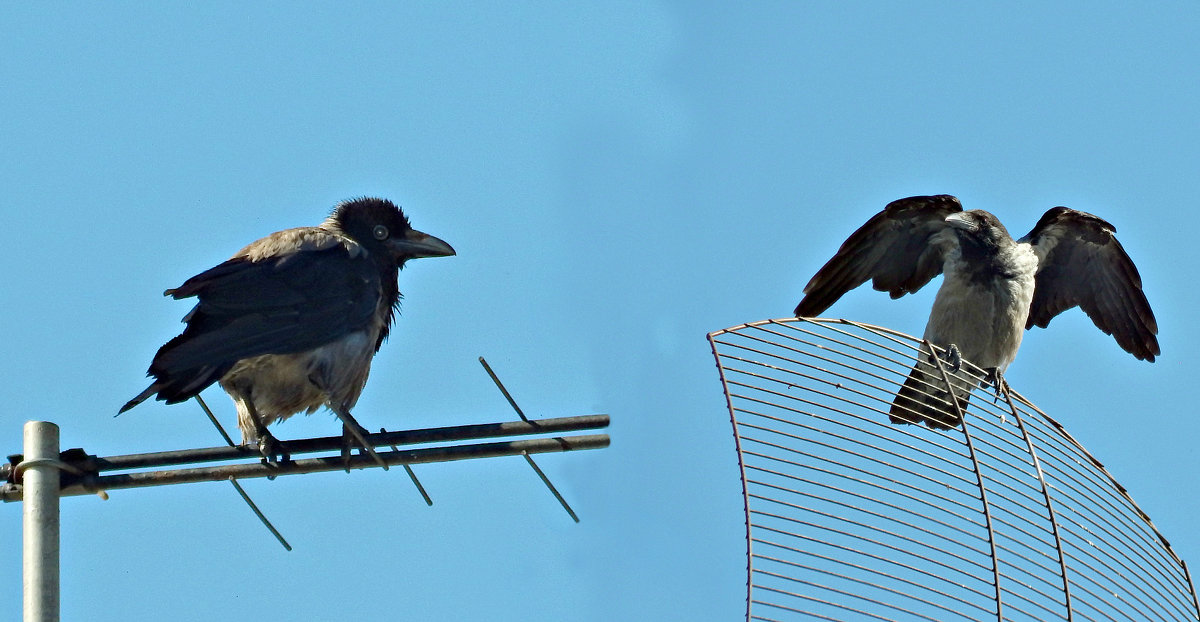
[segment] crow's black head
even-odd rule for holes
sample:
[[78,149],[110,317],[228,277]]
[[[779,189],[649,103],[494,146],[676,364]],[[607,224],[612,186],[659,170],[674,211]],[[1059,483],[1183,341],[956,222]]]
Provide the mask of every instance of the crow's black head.
[[971,210],[947,216],[946,221],[958,234],[961,241],[969,245],[994,250],[1013,240],[1004,226],[992,213],[981,210]]
[[374,257],[389,259],[401,268],[407,259],[455,255],[454,249],[443,240],[411,228],[409,221],[400,208],[386,199],[363,197],[342,202],[336,206],[330,218],[339,230],[361,245]]

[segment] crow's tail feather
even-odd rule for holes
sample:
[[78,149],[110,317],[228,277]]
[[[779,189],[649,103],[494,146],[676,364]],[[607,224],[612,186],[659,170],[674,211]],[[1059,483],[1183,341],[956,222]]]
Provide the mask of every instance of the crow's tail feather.
[[208,365],[193,369],[169,373],[152,368],[152,374],[156,380],[141,393],[125,404],[117,413],[119,415],[157,394],[157,399],[164,401],[168,404],[174,404],[190,399],[220,379],[232,366],[227,364],[218,366]]
[[151,384],[148,388],[121,407],[116,416],[118,416],[136,406],[159,391],[159,384],[156,382]]
[[[959,375],[965,375],[965,370],[955,373],[947,372],[951,380],[952,387],[949,391],[945,381],[935,362],[921,360],[914,366],[894,400],[889,411],[889,419],[894,424],[925,424],[934,429],[942,430],[956,427],[962,422],[957,410],[965,410],[970,396],[972,383]],[[951,395],[959,404],[956,411]]]

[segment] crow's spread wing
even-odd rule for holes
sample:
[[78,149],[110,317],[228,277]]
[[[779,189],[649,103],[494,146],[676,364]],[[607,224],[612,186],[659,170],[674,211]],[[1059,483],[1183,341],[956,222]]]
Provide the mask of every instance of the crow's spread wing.
[[[281,232],[253,244],[233,258],[194,277],[167,294],[178,299],[195,296],[199,302],[186,318],[186,331],[160,348],[149,372],[158,377],[202,367],[227,366],[239,360],[257,355],[294,353],[312,349],[368,326],[377,311],[381,296],[381,274],[362,250],[343,243],[307,244],[299,247],[278,245]],[[275,244],[277,253],[258,252]]]
[[1119,345],[1139,359],[1153,362],[1160,349],[1156,336],[1158,329],[1154,315],[1142,289],[1141,278],[1136,268],[1115,236],[1115,227],[1095,215],[1056,206],[1045,213],[1031,232],[1020,241],[1030,243],[1039,260],[1035,291],[1026,328],[1036,325],[1045,328],[1057,314],[1079,305],[1101,331],[1113,336]]
[[955,197],[947,195],[909,197],[892,202],[851,235],[841,246],[835,255],[817,272],[804,289],[805,296],[795,309],[797,317],[811,317],[822,313],[848,291],[871,279],[875,290],[888,291],[893,299],[916,291],[942,272],[945,254],[956,242],[945,220],[948,215],[962,211],[961,205]]

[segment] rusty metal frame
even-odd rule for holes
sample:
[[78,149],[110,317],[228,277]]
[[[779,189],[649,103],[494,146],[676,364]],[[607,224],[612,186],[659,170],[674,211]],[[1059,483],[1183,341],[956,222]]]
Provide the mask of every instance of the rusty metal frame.
[[[1146,515],[1103,465],[1057,422],[1011,388],[997,400],[979,389],[951,408],[962,409],[964,425],[948,431],[888,423],[888,407],[923,347],[921,340],[886,328],[843,320],[786,318],[749,323],[708,334],[731,419],[742,479],[747,541],[747,620],[811,619],[1038,620],[1200,620],[1200,608],[1188,568]],[[955,375],[979,383],[985,373],[965,362]],[[936,356],[938,372],[944,393],[952,379]]]
[[[360,454],[352,455],[347,462],[338,455],[265,463],[254,447],[235,446],[193,449],[103,457],[92,455],[78,449],[65,451],[60,458],[62,470],[61,496],[92,494],[109,490],[208,481],[236,480],[338,470],[371,468],[380,465],[372,456]],[[609,437],[605,434],[551,437],[400,449],[398,445],[430,444],[489,438],[547,434],[608,427],[609,415],[598,414],[572,417],[479,424],[369,434],[365,437],[374,446],[392,446],[392,450],[378,453],[386,464],[413,464],[514,455],[581,450],[608,447]],[[21,455],[13,455],[8,464],[0,465],[0,499],[9,502],[21,501],[20,469]],[[286,441],[292,455],[338,451],[344,442],[340,436]],[[218,466],[147,470],[204,462],[235,462]]]

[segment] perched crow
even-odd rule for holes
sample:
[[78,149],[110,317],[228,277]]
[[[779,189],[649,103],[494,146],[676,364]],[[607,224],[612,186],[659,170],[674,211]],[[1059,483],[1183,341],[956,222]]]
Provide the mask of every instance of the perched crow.
[[[957,365],[962,357],[988,372],[988,381],[1001,391],[1003,372],[1015,358],[1025,329],[1034,326],[1046,327],[1053,316],[1079,305],[1101,331],[1113,336],[1119,345],[1139,359],[1152,362],[1160,354],[1155,317],[1143,292],[1139,273],[1114,235],[1115,227],[1094,215],[1058,206],[1047,211],[1025,238],[1015,242],[996,217],[982,210],[964,211],[957,198],[947,195],[911,197],[894,201],[851,235],[805,287],[805,296],[794,311],[799,318],[820,315],[848,291],[871,279],[876,290],[889,292],[893,299],[918,290],[941,272],[946,276],[936,296],[924,334],[926,340],[949,351],[952,392],[960,408],[965,408],[973,383]],[[930,356],[920,357],[889,410],[892,423],[924,423],[939,430],[960,424],[939,368]]]
[[186,329],[159,349],[149,368],[150,386],[119,409],[122,413],[154,395],[170,404],[187,400],[217,381],[235,402],[244,444],[256,443],[267,460],[288,455],[265,427],[301,411],[311,413],[325,404],[342,420],[346,446],[342,454],[348,457],[352,439],[378,458],[362,437],[366,432],[350,414],[367,380],[372,359],[388,335],[400,298],[397,284],[398,272],[408,259],[455,255],[455,251],[442,240],[413,229],[401,209],[389,201],[376,198],[362,198],[341,202],[321,225],[279,231],[246,246],[227,261],[164,293],[176,299],[197,297],[198,303],[185,317]]

